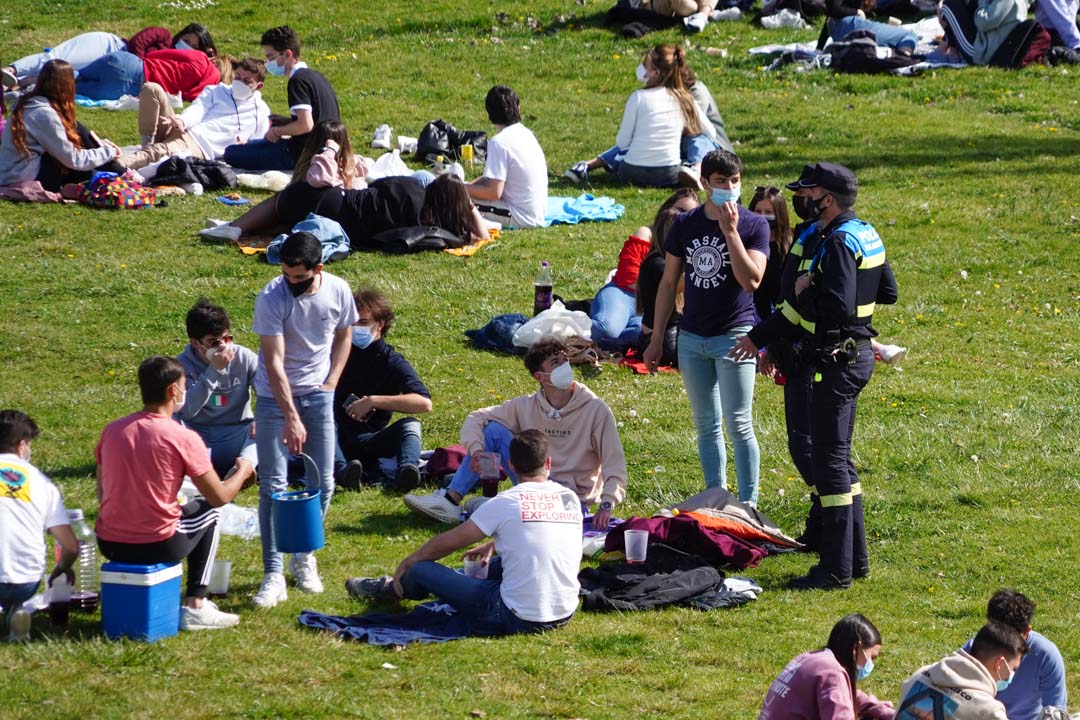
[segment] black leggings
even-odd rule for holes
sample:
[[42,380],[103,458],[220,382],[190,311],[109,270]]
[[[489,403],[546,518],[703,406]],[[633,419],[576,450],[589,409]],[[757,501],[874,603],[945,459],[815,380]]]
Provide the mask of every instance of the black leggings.
[[182,514],[175,534],[167,540],[152,543],[136,544],[115,542],[99,539],[98,544],[104,556],[112,562],[146,565],[161,563],[175,564],[187,557],[188,563],[187,597],[203,598],[207,596],[212,567],[219,540],[218,511],[205,500],[200,498],[187,503],[181,507]]
[[[81,170],[74,170],[66,167],[49,154],[43,153],[40,160],[40,168],[36,179],[40,182],[44,189],[57,193],[65,183],[80,183],[89,180],[95,171],[106,171],[120,174],[124,173],[124,168],[115,161],[110,161],[91,171]],[[87,128],[77,121],[76,130],[83,148],[92,149],[101,147]]]

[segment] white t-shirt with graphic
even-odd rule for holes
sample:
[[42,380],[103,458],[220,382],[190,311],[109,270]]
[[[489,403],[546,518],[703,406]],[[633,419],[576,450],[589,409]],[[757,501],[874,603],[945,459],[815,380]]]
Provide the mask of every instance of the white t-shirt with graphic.
[[579,590],[578,575],[582,545],[582,513],[579,499],[573,492],[552,480],[541,482],[523,482],[500,493],[477,509],[470,518],[484,533],[494,539],[496,551],[502,562],[503,576],[500,592],[503,601],[519,618],[534,622],[550,622],[570,616],[577,608]]
[[59,491],[52,482],[32,465],[13,454],[3,452],[0,456],[0,582],[18,584],[39,581],[46,567],[46,547],[44,534],[49,528],[70,523]]

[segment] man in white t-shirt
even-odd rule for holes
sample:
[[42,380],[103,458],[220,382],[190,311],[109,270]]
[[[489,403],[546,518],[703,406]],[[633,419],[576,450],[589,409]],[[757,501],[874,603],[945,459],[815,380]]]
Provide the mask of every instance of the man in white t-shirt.
[[[256,297],[252,330],[260,336],[260,349],[254,383],[257,397],[255,419],[259,478],[259,510],[264,578],[252,601],[257,607],[268,608],[287,598],[283,558],[274,545],[271,510],[273,493],[286,490],[288,453],[308,455],[317,470],[317,477],[304,476],[307,487],[321,489],[321,508],[324,517],[334,490],[333,459],[336,442],[333,408],[334,391],[349,356],[353,325],[359,319],[352,291],[346,281],[323,271],[321,242],[311,233],[300,232],[291,234],[280,247],[281,275],[270,281]],[[297,553],[290,558],[289,569],[301,590],[312,594],[324,591],[313,553]]]
[[49,576],[49,584],[60,575],[65,575],[69,583],[74,579],[71,567],[78,555],[78,543],[69,524],[68,516],[58,488],[30,462],[32,441],[39,433],[39,428],[30,417],[16,410],[2,410],[0,414],[0,604],[7,617],[10,641],[29,640],[31,618],[30,613],[20,609],[21,604],[36,593],[45,567],[46,544],[43,535],[46,531],[55,538],[61,549],[61,558]]
[[484,173],[482,177],[467,185],[468,192],[485,218],[516,228],[543,227],[547,206],[548,184],[546,158],[540,145],[532,132],[521,123],[520,100],[511,88],[499,84],[488,92],[485,102],[490,121],[495,125],[496,133],[488,142]]
[[[393,577],[348,579],[345,586],[349,593],[358,598],[392,599],[403,598],[418,600],[433,595],[452,606],[469,621],[471,634],[489,636],[538,632],[563,626],[571,619],[577,606],[579,589],[577,576],[581,554],[582,514],[579,500],[573,492],[548,478],[550,463],[547,438],[540,430],[527,430],[515,435],[509,447],[510,463],[520,482],[480,506],[466,522],[433,538],[401,562]],[[435,561],[488,537],[493,539],[464,553],[465,559],[478,560],[487,567],[486,579],[469,577]]]

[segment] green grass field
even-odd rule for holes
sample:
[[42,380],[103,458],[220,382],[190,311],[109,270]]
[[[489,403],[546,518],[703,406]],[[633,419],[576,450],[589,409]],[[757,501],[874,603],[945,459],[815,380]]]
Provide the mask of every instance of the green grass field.
[[[913,79],[788,72],[766,74],[745,50],[757,44],[813,39],[818,31],[768,31],[740,22],[710,26],[690,43],[729,50],[726,59],[690,49],[689,61],[712,90],[744,162],[744,188],[793,180],[805,162],[826,159],[848,164],[860,175],[859,215],[880,229],[901,287],[900,303],[879,310],[874,323],[885,339],[911,348],[902,372],[879,366],[861,401],[854,453],[865,491],[873,577],[842,593],[793,593],[783,586],[812,563],[807,556],[770,558],[746,573],[766,589],[758,603],[706,614],[679,608],[642,616],[579,614],[567,629],[540,637],[464,641],[389,652],[299,628],[300,609],[346,614],[363,609],[343,592],[344,578],[392,571],[398,560],[441,528],[410,515],[397,497],[372,489],[335,496],[320,564],[327,591],[257,613],[248,602],[261,577],[258,543],[225,537],[218,556],[234,560],[232,593],[222,606],[243,616],[238,630],[183,635],[152,645],[104,640],[97,617],[76,617],[68,636],[51,635],[44,617],[35,618],[33,645],[0,645],[2,718],[286,717],[455,718],[479,709],[489,717],[598,718],[754,718],[769,683],[794,654],[823,645],[834,620],[857,609],[876,622],[886,641],[874,675],[859,687],[893,701],[911,671],[954,650],[980,626],[986,600],[999,586],[1016,586],[1039,603],[1035,623],[1063,652],[1074,697],[1080,694],[1080,541],[1075,530],[1079,504],[1080,268],[1080,115],[1077,73],[1056,68],[944,71]],[[332,79],[358,150],[381,122],[415,137],[425,122],[441,116],[462,128],[489,130],[482,97],[495,82],[512,85],[522,98],[525,121],[545,146],[554,195],[580,192],[559,178],[568,165],[611,145],[639,57],[653,42],[684,42],[678,30],[627,42],[602,25],[607,0],[432,0],[418,4],[263,3],[31,0],[0,8],[2,62],[90,29],[129,35],[145,25],[207,24],[223,52],[256,54],[262,29],[288,21],[305,40],[303,59]],[[42,427],[33,458],[62,487],[67,505],[95,514],[92,449],[105,423],[140,408],[134,368],[148,354],[178,354],[186,341],[182,316],[202,294],[229,308],[239,343],[256,346],[250,327],[254,296],[278,269],[195,237],[205,218],[239,214],[206,196],[170,200],[168,209],[113,213],[83,208],[0,204],[0,256],[5,264],[0,306],[0,406],[26,410]],[[353,284],[371,283],[390,294],[400,319],[388,338],[412,361],[433,392],[436,410],[424,419],[425,447],[454,443],[466,412],[532,390],[519,359],[471,351],[462,332],[504,312],[529,312],[532,275],[542,259],[552,261],[559,295],[590,298],[603,281],[629,231],[650,221],[665,192],[628,188],[598,176],[591,192],[616,197],[628,210],[621,222],[510,233],[474,257],[356,255],[330,269]],[[701,487],[690,411],[678,377],[640,377],[610,366],[583,378],[615,411],[630,465],[629,499],[622,513],[646,514]],[[759,378],[754,417],[762,454],[761,509],[796,535],[809,500],[787,453],[780,389]],[[80,111],[81,121],[122,145],[138,142],[134,112]],[[285,109],[284,81],[270,78],[265,94],[274,111]],[[250,490],[238,502],[257,504]]]

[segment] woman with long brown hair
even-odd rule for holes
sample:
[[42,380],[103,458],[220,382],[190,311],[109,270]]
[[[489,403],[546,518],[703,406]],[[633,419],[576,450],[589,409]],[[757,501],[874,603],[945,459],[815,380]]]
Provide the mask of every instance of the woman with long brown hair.
[[75,113],[75,81],[73,68],[64,60],[52,60],[43,67],[33,91],[23,96],[15,106],[0,142],[0,184],[37,179],[46,190],[59,191],[63,184],[86,181],[96,169],[123,173],[123,168],[114,161],[120,156],[120,148],[107,141],[99,143],[91,133],[77,121]]
[[672,187],[679,183],[683,138],[704,135],[716,144],[716,132],[695,101],[686,83],[686,61],[684,48],[671,45],[658,45],[647,52],[637,71],[638,80],[646,87],[633,92],[627,102],[615,146],[589,161],[581,161],[567,171],[566,177],[577,183],[585,180],[589,170],[604,167],[624,181],[643,186]]
[[765,218],[769,225],[770,233],[770,251],[762,281],[754,293],[754,304],[758,314],[759,321],[768,317],[781,299],[781,288],[782,270],[788,253],[793,243],[793,232],[790,222],[787,203],[780,189],[774,186],[757,187],[748,208]]

